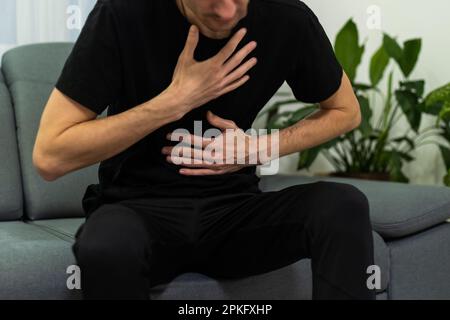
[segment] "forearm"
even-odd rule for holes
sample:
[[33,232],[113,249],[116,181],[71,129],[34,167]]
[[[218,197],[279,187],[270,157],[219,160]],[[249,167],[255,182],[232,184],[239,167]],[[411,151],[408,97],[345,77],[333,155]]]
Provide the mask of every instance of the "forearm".
[[308,117],[287,128],[280,130],[279,135],[279,155],[280,157],[305,150],[322,144],[332,139],[352,130],[359,125],[359,116],[354,112],[350,112],[345,109],[333,108],[335,109],[321,109]]
[[[80,123],[72,126],[56,136],[49,144],[41,140],[41,145],[45,145],[45,155],[47,170],[53,176],[48,179],[53,180],[72,171],[83,168],[112,157],[126,149],[154,131],[168,123],[178,120],[182,115],[175,114],[169,110],[176,110],[175,106],[176,102],[172,95],[163,93],[151,100],[119,114]],[[36,145],[40,142],[38,138]]]

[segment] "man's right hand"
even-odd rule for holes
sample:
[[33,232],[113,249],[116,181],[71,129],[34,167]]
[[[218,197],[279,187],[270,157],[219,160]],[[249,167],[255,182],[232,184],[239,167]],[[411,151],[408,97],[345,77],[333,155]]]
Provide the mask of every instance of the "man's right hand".
[[241,65],[242,61],[256,48],[256,42],[253,40],[232,56],[238,45],[242,40],[247,32],[245,28],[240,29],[216,55],[209,59],[198,63],[194,58],[194,53],[198,43],[199,37],[199,31],[197,27],[192,25],[190,29],[184,49],[180,55],[173,76],[172,82],[167,90],[176,96],[179,103],[180,112],[184,114],[210,101],[238,88],[248,81],[249,77],[246,73],[257,63],[257,59],[253,57]]

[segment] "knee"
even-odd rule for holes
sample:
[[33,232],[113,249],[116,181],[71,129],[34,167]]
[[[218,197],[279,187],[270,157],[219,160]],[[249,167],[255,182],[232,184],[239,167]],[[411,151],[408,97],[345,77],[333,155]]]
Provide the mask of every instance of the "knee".
[[341,234],[350,234],[371,231],[370,214],[370,209],[368,199],[364,193],[354,186],[346,183],[326,182],[322,182],[316,187],[320,188],[320,193],[323,200],[327,205],[322,207],[325,209],[319,210],[320,224],[326,228],[328,232],[333,232]]
[[133,221],[132,216],[127,216],[130,212],[118,212],[117,207],[105,205],[91,215],[84,225],[82,230],[78,236],[74,247],[74,251],[78,264],[82,266],[101,266],[105,265],[109,266],[132,263],[134,259],[139,259],[141,255],[145,253],[143,237],[142,226]]

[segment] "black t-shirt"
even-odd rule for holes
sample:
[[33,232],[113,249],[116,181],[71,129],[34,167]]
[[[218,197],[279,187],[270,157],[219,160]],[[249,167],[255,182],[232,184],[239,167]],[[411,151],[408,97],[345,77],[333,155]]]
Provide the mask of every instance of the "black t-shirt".
[[[248,167],[234,173],[216,176],[183,176],[179,174],[179,166],[167,163],[161,152],[163,146],[170,144],[165,137],[167,133],[179,128],[193,130],[194,120],[203,121],[203,130],[210,128],[205,116],[207,109],[226,119],[234,120],[239,127],[245,130],[249,128],[259,112],[286,80],[298,100],[310,103],[320,102],[331,96],[341,85],[342,69],[335,57],[331,44],[317,17],[303,2],[296,0],[249,0],[248,15],[240,21],[228,38],[219,40],[209,38],[201,34],[194,58],[199,61],[212,57],[224,46],[236,31],[245,26],[249,30],[237,50],[252,40],[257,41],[258,46],[246,59],[256,56],[259,63],[249,71],[250,80],[241,87],[190,112],[180,120],[160,128],[116,156],[101,162],[99,170],[99,184],[89,186],[85,201],[103,196],[104,201],[135,197],[170,196],[197,196],[245,192],[259,192],[258,185],[259,179],[255,174],[255,167]],[[117,114],[150,100],[169,86],[179,56],[184,47],[190,24],[178,9],[175,0],[99,0],[90,14],[56,84],[56,88],[75,101],[99,114],[108,108],[108,115]]]

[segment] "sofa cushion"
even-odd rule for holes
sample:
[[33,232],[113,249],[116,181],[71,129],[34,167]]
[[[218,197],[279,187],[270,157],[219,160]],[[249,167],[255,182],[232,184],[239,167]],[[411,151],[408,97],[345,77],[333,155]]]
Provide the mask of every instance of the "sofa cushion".
[[22,190],[18,154],[17,141],[15,133],[15,122],[13,108],[11,102],[10,95],[3,81],[2,73],[0,71],[0,147],[1,145],[0,160],[0,221],[19,219],[22,215]]
[[71,242],[73,241],[76,233],[81,225],[85,220],[84,218],[68,218],[66,219],[54,219],[38,220],[29,222],[29,223],[39,227],[61,238]]
[[64,65],[66,59],[72,50],[73,43],[45,43],[43,44],[35,44],[20,46],[8,51],[3,55],[2,64],[3,71],[6,81],[9,86],[16,81],[20,81],[38,82],[51,84],[55,83]]
[[368,198],[371,210],[371,218],[373,229],[385,238],[396,238],[412,234],[443,222],[450,217],[450,188],[445,187],[413,185],[400,183],[329,177],[310,177],[298,175],[292,175],[288,176],[280,175],[275,176],[263,176],[261,180],[261,188],[265,190],[278,190],[291,185],[307,183],[312,183],[320,180],[347,183],[352,184],[363,192]]
[[389,287],[389,298],[396,300],[420,300],[427,299],[446,300],[450,299],[450,223],[446,222],[418,234],[405,238],[396,240],[389,243],[391,254],[391,281]]
[[47,44],[30,45],[16,48],[9,51],[3,56],[3,67],[5,78],[12,96],[17,127],[17,137],[20,154],[20,162],[22,169],[22,173],[25,213],[28,218],[33,220],[40,219],[71,217],[80,217],[84,215],[82,208],[81,201],[87,186],[98,181],[97,175],[98,165],[91,166],[67,175],[53,182],[47,182],[39,176],[32,163],[32,152],[34,143],[43,109],[53,88],[60,71],[72,46],[73,45],[65,43]]
[[[311,280],[310,259],[304,259],[296,263],[281,269],[253,277],[236,280],[215,280],[200,274],[192,273],[181,275],[169,284],[160,285],[152,288],[151,295],[153,299],[188,299],[311,299]],[[52,219],[29,222],[34,225],[61,238],[73,241],[76,232],[85,219]],[[375,263],[381,268],[381,287],[379,292],[386,290],[389,282],[389,250],[384,241],[375,231],[373,234],[375,255]],[[298,286],[291,286],[293,282],[302,284]]]
[[80,299],[80,290],[69,290],[65,284],[69,275],[66,272],[68,267],[76,263],[70,247],[71,243],[62,240],[37,227],[21,222],[0,222],[0,299]]

